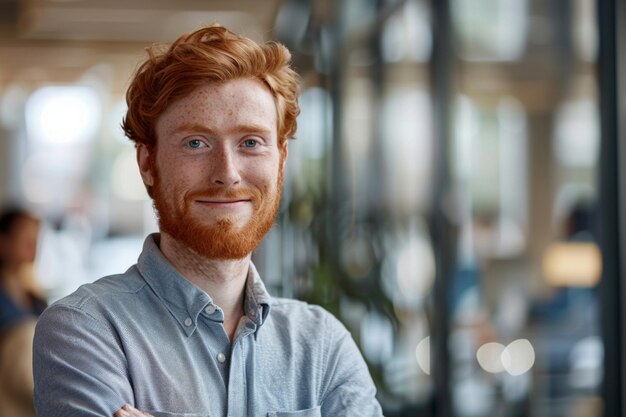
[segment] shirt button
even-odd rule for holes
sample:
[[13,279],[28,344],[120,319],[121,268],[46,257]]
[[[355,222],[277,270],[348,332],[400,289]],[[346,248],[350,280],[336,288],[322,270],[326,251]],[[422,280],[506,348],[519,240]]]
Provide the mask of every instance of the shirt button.
[[205,309],[206,314],[210,315],[214,314],[216,310],[216,306],[213,304],[209,304]]
[[225,355],[224,354],[220,352],[219,354],[218,352],[217,359],[220,363],[224,363],[226,359]]
[[188,327],[192,325],[192,319],[188,317],[189,318],[186,318],[184,322],[185,326],[187,326]]

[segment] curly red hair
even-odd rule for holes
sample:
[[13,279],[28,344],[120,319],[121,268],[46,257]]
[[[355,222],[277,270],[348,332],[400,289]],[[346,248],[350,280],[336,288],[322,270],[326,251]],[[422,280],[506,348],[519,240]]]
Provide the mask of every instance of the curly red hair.
[[171,103],[190,94],[193,90],[207,82],[222,82],[238,78],[254,77],[266,84],[274,97],[277,113],[277,131],[280,144],[294,136],[296,129],[296,118],[299,113],[299,106],[297,101],[299,76],[290,66],[291,55],[286,47],[276,42],[257,43],[251,39],[238,35],[219,25],[212,25],[181,36],[170,45],[157,44],[147,48],[148,58],[138,69],[131,83],[126,95],[128,110],[122,124],[126,136],[137,144],[156,145],[156,137],[155,128],[157,120]]

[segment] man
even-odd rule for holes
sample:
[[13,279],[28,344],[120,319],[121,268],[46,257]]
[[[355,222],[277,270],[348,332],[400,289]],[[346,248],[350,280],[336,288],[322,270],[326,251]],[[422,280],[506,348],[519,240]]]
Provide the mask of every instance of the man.
[[160,233],[148,236],[137,264],[121,275],[107,277],[87,285],[49,308],[41,317],[36,332],[34,353],[35,405],[39,416],[191,416],[232,417],[291,416],[381,416],[381,409],[375,398],[375,389],[364,362],[347,330],[325,310],[298,301],[273,298],[266,291],[251,261],[251,253],[272,226],[279,204],[288,139],[295,133],[297,113],[297,75],[289,68],[290,54],[282,45],[272,42],[261,45],[216,25],[180,37],[168,48],[150,48],[148,60],[138,69],[127,94],[128,111],[123,126],[128,137],[136,142],[139,169],[158,216]]

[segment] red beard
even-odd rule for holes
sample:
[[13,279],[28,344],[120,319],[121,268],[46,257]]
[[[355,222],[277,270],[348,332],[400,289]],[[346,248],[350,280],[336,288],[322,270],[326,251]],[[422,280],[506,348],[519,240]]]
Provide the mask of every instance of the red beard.
[[[278,211],[281,197],[283,178],[282,162],[275,191],[271,192],[268,187],[261,189],[238,189],[225,192],[215,188],[202,190],[186,193],[182,201],[178,200],[172,201],[171,196],[162,186],[158,170],[154,169],[154,184],[152,188],[155,209],[157,213],[160,230],[169,234],[175,239],[204,257],[211,259],[242,259],[252,252],[259,244],[272,227]],[[220,218],[211,225],[205,224],[190,213],[191,207],[195,199],[205,199],[213,197],[219,197],[227,199],[233,199],[246,198],[251,200],[253,207],[253,213],[248,223],[241,227],[234,225],[233,220],[227,217]]]

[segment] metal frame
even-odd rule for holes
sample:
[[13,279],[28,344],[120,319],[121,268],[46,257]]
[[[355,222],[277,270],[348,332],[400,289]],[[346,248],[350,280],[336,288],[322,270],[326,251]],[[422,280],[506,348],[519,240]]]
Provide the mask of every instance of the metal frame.
[[597,4],[600,41],[598,72],[600,97],[601,145],[599,186],[600,192],[600,242],[603,253],[603,274],[601,286],[602,312],[602,324],[604,348],[604,378],[602,392],[604,403],[604,415],[608,417],[626,415],[626,403],[622,400],[626,395],[626,388],[624,384],[625,366],[622,356],[626,334],[623,330],[626,316],[626,307],[621,301],[626,295],[626,287],[622,282],[622,277],[626,271],[626,263],[620,260],[626,258],[626,246],[623,241],[626,236],[626,193],[620,192],[626,183],[626,147],[620,145],[625,139],[626,110],[622,105],[626,96],[626,53],[624,49],[626,10],[623,2],[618,0],[599,0]]
[[451,140],[452,79],[454,60],[453,33],[449,0],[431,0],[433,43],[431,66],[431,80],[434,118],[433,122],[436,147],[435,154],[434,190],[432,211],[430,215],[431,234],[436,258],[436,278],[434,288],[434,301],[433,324],[431,340],[431,374],[434,382],[433,415],[439,417],[453,417],[454,413],[451,388],[451,366],[448,346],[451,327],[450,320],[450,284],[453,266],[450,261],[456,258],[454,228],[443,209],[447,199],[450,185],[448,152]]

